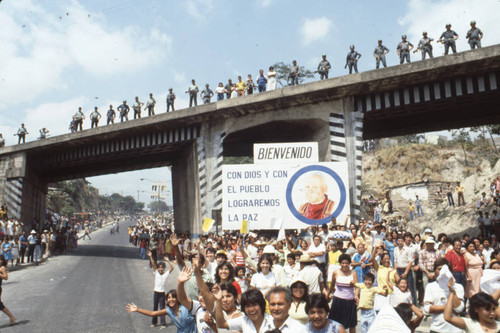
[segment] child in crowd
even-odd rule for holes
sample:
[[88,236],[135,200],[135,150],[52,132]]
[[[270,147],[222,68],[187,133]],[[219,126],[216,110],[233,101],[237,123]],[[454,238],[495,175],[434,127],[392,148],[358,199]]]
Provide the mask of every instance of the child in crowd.
[[239,284],[242,293],[248,290],[249,281],[248,280],[245,276],[245,272],[246,270],[245,266],[237,266],[235,270],[235,281]]
[[371,273],[366,273],[363,278],[365,283],[356,283],[355,286],[360,289],[360,292],[358,308],[361,313],[361,327],[362,333],[366,333],[369,329],[373,322],[375,318],[374,305],[375,294],[380,294],[386,296],[388,295],[388,289],[386,285],[382,288],[372,286],[375,280],[375,276]]
[[[152,252],[149,250],[147,254],[150,260],[152,267],[154,271],[155,280],[154,285],[154,301],[153,311],[161,310],[165,309],[165,304],[166,298],[165,294],[166,290],[165,289],[166,281],[171,272],[173,271],[174,267],[172,263],[166,257],[164,258],[168,263],[170,267],[168,272],[165,271],[166,267],[165,262],[159,262],[158,266],[152,256]],[[160,324],[162,327],[166,327],[165,317],[164,315],[160,317]],[[153,317],[151,327],[155,327],[158,322],[158,317]]]
[[343,242],[341,241],[336,242],[338,243],[331,243],[330,246],[328,253],[328,260],[329,264],[327,273],[327,277],[328,287],[331,285],[333,273],[334,272],[340,269],[339,257],[343,254],[341,250],[343,246]]
[[395,307],[402,303],[412,304],[412,295],[408,288],[408,280],[404,278],[400,278],[397,284],[395,289],[394,286],[391,282],[389,276],[391,273],[391,271],[388,272],[387,285],[393,292],[390,297],[390,302],[393,307]]

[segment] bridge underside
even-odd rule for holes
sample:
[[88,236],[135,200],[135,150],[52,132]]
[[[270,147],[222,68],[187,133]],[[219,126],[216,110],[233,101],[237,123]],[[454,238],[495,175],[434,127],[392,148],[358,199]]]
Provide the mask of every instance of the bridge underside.
[[249,157],[253,156],[253,143],[299,142],[316,141],[315,135],[325,125],[324,121],[312,119],[306,122],[294,120],[286,121],[275,121],[256,127],[248,128],[244,130],[230,134],[224,139],[224,143],[223,152],[225,157],[232,156],[245,156]]
[[467,127],[496,124],[500,123],[500,113],[499,111],[500,93],[499,89],[485,94],[457,97],[451,99],[417,104],[413,104],[381,110],[368,111],[364,115],[364,126],[363,139],[365,140],[444,130]]
[[146,149],[137,149],[104,155],[100,155],[91,157],[83,157],[80,159],[74,159],[61,164],[51,163],[47,165],[40,164],[42,153],[38,152],[34,154],[29,155],[29,160],[33,161],[31,165],[47,183],[71,179],[103,175],[107,174],[131,171],[172,165],[173,162],[181,157],[183,151],[192,145],[192,141],[186,142],[180,142],[170,145],[157,146]]

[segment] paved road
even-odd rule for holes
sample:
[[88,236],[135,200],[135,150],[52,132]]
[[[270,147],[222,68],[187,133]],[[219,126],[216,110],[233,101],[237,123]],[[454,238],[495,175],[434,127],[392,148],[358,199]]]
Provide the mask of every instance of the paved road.
[[[3,282],[2,300],[18,319],[19,324],[7,328],[8,317],[1,312],[0,316],[0,332],[139,332],[160,330],[159,328],[149,329],[150,318],[137,314],[130,314],[125,311],[126,304],[132,301],[141,307],[152,309],[153,274],[146,261],[138,258],[139,250],[128,244],[127,223],[122,223],[120,235],[110,236],[108,227],[99,230],[92,234],[92,240],[80,241],[77,252],[53,258],[43,265],[9,273],[9,280]],[[169,280],[170,287],[175,287],[177,269]],[[175,332],[175,327],[169,324],[168,329],[161,332]]]

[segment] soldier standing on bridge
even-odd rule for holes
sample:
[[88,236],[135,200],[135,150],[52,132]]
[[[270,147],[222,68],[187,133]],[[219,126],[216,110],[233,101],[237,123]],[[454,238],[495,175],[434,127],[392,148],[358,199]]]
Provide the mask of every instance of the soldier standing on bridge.
[[195,80],[193,78],[192,83],[192,85],[188,87],[188,91],[185,92],[189,94],[190,99],[189,103],[189,107],[192,107],[193,104],[193,102],[196,107],[197,105],[197,95],[199,91],[199,87],[196,84]]
[[349,74],[352,74],[353,67],[356,74],[357,72],[358,74],[357,63],[358,61],[361,56],[361,54],[359,52],[355,51],[355,46],[353,45],[350,46],[350,51],[347,55],[346,59],[346,63],[345,67],[349,66]]
[[206,104],[210,103],[211,99],[214,95],[214,92],[209,88],[209,84],[207,82],[205,89],[200,93],[200,97],[201,97],[204,103],[205,104]]
[[291,85],[298,85],[299,83],[299,74],[300,68],[297,64],[297,61],[295,60],[292,61],[292,66],[290,67],[290,71],[288,75],[289,83]]
[[73,119],[75,131],[78,131],[78,126],[80,129],[80,131],[82,131],[83,121],[85,118],[85,116],[83,112],[81,107],[79,107],[78,111],[74,114]]
[[410,51],[414,48],[413,44],[407,41],[407,37],[408,36],[404,35],[401,37],[402,41],[398,44],[397,49],[397,54],[399,55],[400,59],[400,64],[403,64],[405,59],[407,63],[410,63]]
[[146,107],[148,111],[148,116],[156,115],[155,114],[154,110],[156,102],[157,101],[153,98],[153,94],[151,92],[149,95],[149,98],[146,104]]
[[0,132],[0,148],[5,146],[5,140]]
[[421,52],[422,56],[422,60],[426,60],[426,54],[428,54],[429,58],[433,58],[432,50],[432,46],[431,43],[434,39],[427,36],[427,32],[425,31],[424,30],[422,39],[420,40],[417,49],[413,52],[416,53],[419,49]]
[[229,77],[228,82],[225,86],[226,94],[226,98],[229,99],[231,98],[231,93],[233,85],[232,80],[232,78],[231,80]]
[[48,131],[45,127],[39,130],[40,137],[38,138],[40,139],[45,139],[48,133],[49,133],[49,129]]
[[376,70],[377,68],[378,70],[381,60],[384,67],[387,67],[385,54],[386,55],[389,51],[389,49],[382,44],[382,40],[378,40],[378,44],[374,51],[374,56],[376,60]]
[[98,127],[98,123],[101,118],[101,114],[98,111],[98,107],[95,107],[95,110],[90,114],[91,124],[91,128]]
[[455,31],[451,30],[451,24],[449,23],[447,24],[446,25],[446,31],[444,31],[440,37],[439,42],[443,44],[444,44],[445,50],[445,55],[447,55],[450,47],[452,48],[453,53],[456,53],[456,45],[455,41],[457,40],[459,36],[458,35]]
[[174,104],[176,97],[176,96],[173,92],[173,88],[169,88],[169,93],[166,98],[167,109],[166,112],[169,112],[171,106],[173,112],[174,110],[175,112]]
[[110,123],[114,124],[114,120],[116,117],[116,113],[114,109],[113,110],[113,105],[110,105],[110,109],[107,112],[107,125],[111,124]]
[[483,36],[483,32],[478,28],[476,26],[476,22],[471,20],[470,24],[471,28],[467,33],[466,37],[467,39],[471,49],[480,48],[481,48],[481,40]]
[[123,122],[125,118],[125,121],[129,121],[128,120],[128,114],[130,110],[129,106],[126,104],[127,102],[128,101],[124,100],[122,105],[121,105],[116,109],[120,112],[121,122]]
[[23,122],[21,126],[18,130],[16,135],[18,136],[18,144],[20,144],[22,139],[23,144],[24,142],[25,144],[25,135],[29,133],[26,128]]
[[331,68],[331,64],[329,62],[326,58],[326,54],[323,54],[322,56],[322,60],[319,64],[316,72],[320,74],[320,78],[321,80],[326,79],[328,79],[329,69]]
[[134,115],[134,119],[141,118],[141,114],[142,110],[141,109],[144,104],[145,103],[140,102],[138,97],[136,95],[135,99],[135,103],[133,105]]

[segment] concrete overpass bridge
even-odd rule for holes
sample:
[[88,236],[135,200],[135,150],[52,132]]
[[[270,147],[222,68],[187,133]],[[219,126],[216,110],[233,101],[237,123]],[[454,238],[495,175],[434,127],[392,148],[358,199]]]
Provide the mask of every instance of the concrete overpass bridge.
[[222,206],[222,165],[224,156],[251,156],[253,143],[318,141],[320,161],[347,161],[349,165],[351,216],[359,215],[361,175],[362,140],[462,127],[500,123],[500,44],[477,50],[305,84],[254,95],[231,99],[197,107],[59,136],[0,149],[0,203],[7,203],[10,214],[21,219],[28,225],[36,218],[45,217],[45,200],[48,182],[163,166],[172,166],[174,208],[177,231],[189,230],[195,234],[200,233],[202,217],[211,215]]

